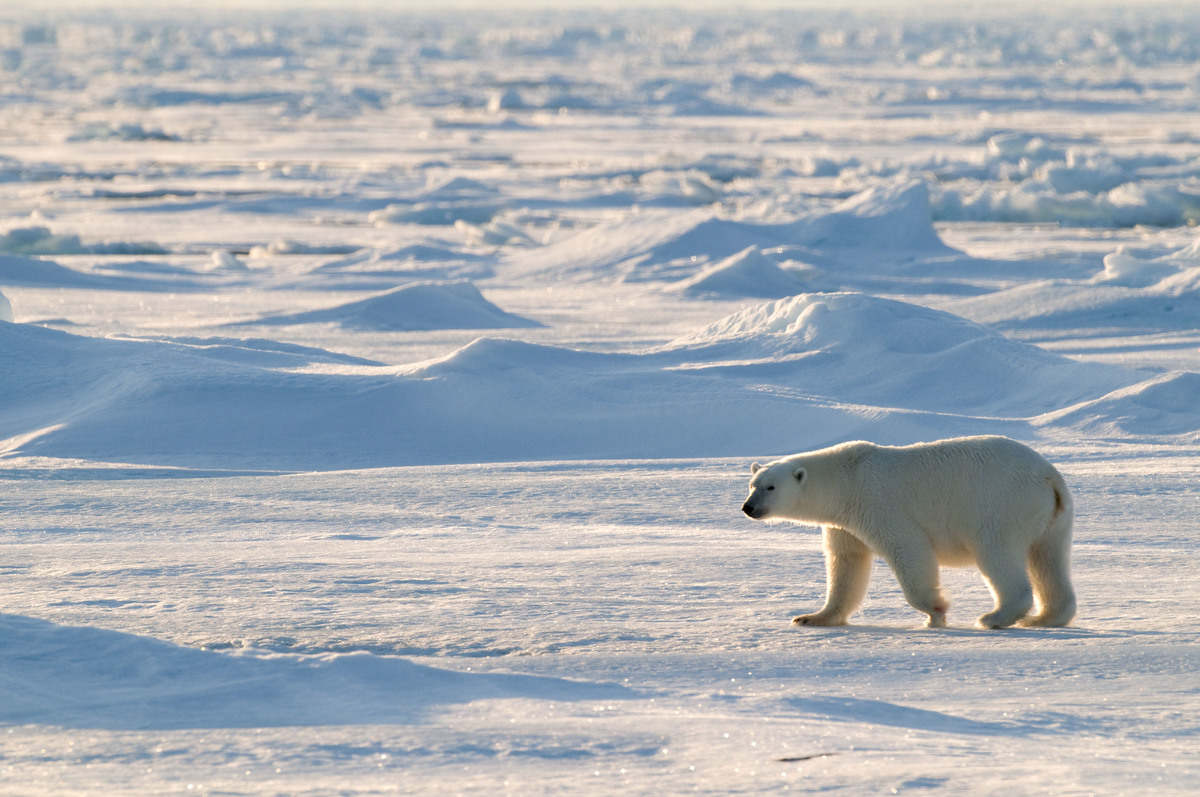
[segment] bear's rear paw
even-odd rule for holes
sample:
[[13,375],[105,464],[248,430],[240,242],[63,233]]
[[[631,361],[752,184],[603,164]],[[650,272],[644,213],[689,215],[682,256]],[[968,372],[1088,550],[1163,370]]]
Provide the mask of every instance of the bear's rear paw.
[[811,626],[823,626],[825,627],[846,625],[845,618],[835,615],[829,615],[822,613],[797,616],[792,619],[792,625]]
[[990,613],[985,614],[977,619],[977,627],[988,630],[997,630],[1010,627],[1022,619],[1018,616],[1014,617],[1011,612],[994,611]]
[[1068,625],[1074,613],[1063,616],[1049,616],[1040,614],[1023,618],[1016,623],[1021,627],[1063,627]]

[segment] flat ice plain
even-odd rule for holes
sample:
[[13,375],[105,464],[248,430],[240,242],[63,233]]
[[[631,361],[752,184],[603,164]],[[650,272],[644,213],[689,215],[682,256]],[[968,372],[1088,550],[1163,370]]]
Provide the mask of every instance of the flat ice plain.
[[[763,794],[1194,794],[1200,791],[1200,571],[1193,562],[1200,530],[1200,11],[1176,5],[932,6],[919,16],[877,4],[797,11],[566,10],[372,11],[336,7],[235,11],[185,3],[151,13],[100,2],[44,8],[18,3],[0,9],[0,786],[4,794]],[[755,524],[739,515],[750,462],[858,437],[896,444],[980,432],[1026,440],[1062,468],[1075,494],[1078,619],[1070,628],[983,632],[970,626],[991,600],[975,571],[946,570],[951,629],[925,630],[882,563],[853,627],[794,629],[788,618],[821,605],[825,580],[817,529]]]

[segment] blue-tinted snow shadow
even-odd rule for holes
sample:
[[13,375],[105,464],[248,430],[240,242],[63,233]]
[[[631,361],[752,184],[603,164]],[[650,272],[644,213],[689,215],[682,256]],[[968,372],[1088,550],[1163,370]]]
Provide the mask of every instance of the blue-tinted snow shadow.
[[0,283],[9,286],[41,288],[60,288],[157,293],[199,292],[213,289],[214,285],[221,284],[216,278],[184,270],[162,270],[153,274],[142,268],[141,274],[96,274],[74,270],[51,260],[0,253]]
[[951,637],[967,637],[979,639],[1031,640],[1048,639],[1062,640],[1069,639],[1096,639],[1127,635],[1123,632],[1117,633],[1073,627],[1041,628],[1012,627],[1001,629],[986,629],[965,626],[961,627],[929,628],[922,626],[849,625],[833,627],[803,626],[793,624],[793,628],[806,633],[844,637],[867,635],[884,636],[903,635],[907,638],[913,638],[933,640]]
[[1023,712],[1018,716],[995,720],[980,720],[933,710],[901,705],[882,700],[840,696],[787,697],[783,702],[789,708],[819,719],[952,735],[1022,737],[1086,733],[1107,734],[1118,731],[1120,722],[1110,718],[1050,710]]
[[904,706],[880,700],[830,696],[791,698],[785,701],[788,705],[805,713],[825,719],[958,735],[1019,736],[1045,732],[1043,728],[1014,720],[994,721],[979,721],[937,711]]
[[161,640],[96,628],[66,626],[28,617],[0,613],[0,724],[17,725],[31,724],[116,730],[152,730],[417,723],[441,706],[485,699],[518,698],[563,701],[630,699],[639,695],[623,686],[527,675],[462,673],[418,664],[402,658],[361,653],[316,656],[230,654],[185,647]]

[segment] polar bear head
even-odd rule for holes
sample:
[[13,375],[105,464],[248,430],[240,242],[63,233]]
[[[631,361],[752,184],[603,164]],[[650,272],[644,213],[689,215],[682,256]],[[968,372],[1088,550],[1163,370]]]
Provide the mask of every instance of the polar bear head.
[[802,463],[793,463],[787,460],[780,460],[763,466],[756,462],[751,465],[750,493],[742,508],[743,512],[753,520],[790,519],[794,516],[788,510],[793,509],[798,502],[805,482],[808,478],[808,469]]
[[850,462],[852,458],[847,445],[796,455],[761,465],[756,463],[751,466],[750,494],[741,508],[746,515],[755,520],[788,520],[824,524],[834,522],[842,515],[848,500]]

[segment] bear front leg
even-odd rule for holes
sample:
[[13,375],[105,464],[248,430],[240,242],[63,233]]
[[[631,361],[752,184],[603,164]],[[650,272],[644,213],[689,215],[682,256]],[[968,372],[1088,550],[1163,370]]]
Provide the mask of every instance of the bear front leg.
[[865,595],[869,580],[872,555],[870,549],[861,541],[841,528],[828,526],[823,529],[827,576],[827,596],[825,605],[817,614],[803,615],[793,618],[793,623],[799,625],[830,626],[844,625],[861,604]]
[[919,534],[893,535],[896,539],[905,541],[883,555],[895,574],[907,601],[919,611],[927,615],[925,626],[929,628],[941,628],[946,626],[946,615],[950,603],[940,587],[940,577],[938,561],[932,548],[922,540]]

